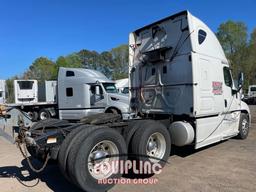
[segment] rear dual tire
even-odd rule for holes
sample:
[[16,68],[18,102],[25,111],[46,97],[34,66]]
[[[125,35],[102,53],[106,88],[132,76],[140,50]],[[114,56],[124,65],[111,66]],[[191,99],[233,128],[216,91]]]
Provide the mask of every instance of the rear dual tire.
[[[139,122],[140,124],[139,128],[136,131],[132,138],[131,143],[131,157],[139,162],[139,161],[146,162],[154,163],[158,163],[163,167],[166,163],[170,154],[171,148],[171,141],[169,133],[166,127],[161,123],[156,121],[148,120],[144,122]],[[139,125],[134,125],[137,126]]]
[[[126,156],[119,156],[119,154],[126,154],[127,150],[125,142],[123,138],[116,130],[107,127],[91,126],[84,128],[78,128],[71,132],[64,141],[61,146],[59,153],[59,162],[60,168],[64,174],[71,182],[75,184],[80,188],[85,191],[105,191],[113,187],[114,183],[110,184],[100,184],[97,182],[101,179],[106,179],[117,178],[121,177],[121,173],[118,172],[116,173],[109,172],[108,174],[100,176],[100,173],[92,169],[97,169],[94,163],[104,163],[105,161],[110,163],[110,160],[126,160]],[[102,160],[95,157],[102,157]]]
[[31,111],[27,112],[28,116],[32,122],[36,122],[38,119],[38,112],[34,111]]
[[73,145],[73,144],[78,137],[80,136],[80,132],[85,129],[86,129],[87,132],[92,131],[92,128],[85,125],[79,125],[78,127],[74,127],[74,130],[71,131],[64,140],[61,145],[60,150],[59,148],[58,158],[58,162],[60,170],[67,180],[71,181],[71,179],[69,177],[67,170],[67,160],[69,152]]
[[38,113],[38,111],[31,111],[27,112],[28,116],[32,122],[35,122],[39,120],[43,120],[50,119],[51,117],[51,112],[50,114],[49,110],[45,109],[41,109]]
[[50,112],[46,109],[41,109],[39,112],[39,120],[44,120],[52,118],[51,117],[51,116]]

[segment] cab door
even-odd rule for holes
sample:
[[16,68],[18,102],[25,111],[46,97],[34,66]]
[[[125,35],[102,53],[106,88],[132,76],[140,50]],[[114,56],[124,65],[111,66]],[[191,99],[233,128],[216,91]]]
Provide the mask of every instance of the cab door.
[[233,83],[229,67],[225,66],[226,67],[223,67],[224,85],[223,86],[224,104],[224,108],[223,112],[226,113],[229,111],[230,111],[231,106],[230,106],[232,102],[233,98],[232,95],[232,91]]
[[92,84],[90,88],[90,104],[92,109],[104,109],[106,106],[106,102],[104,97],[103,90],[100,84]]
[[234,85],[234,84],[229,66],[224,66],[223,69],[223,74],[224,80],[223,91],[224,107],[222,115],[223,115],[223,136],[226,137],[234,135],[236,131],[238,128],[240,116],[240,111],[238,110],[240,107],[241,102],[240,101],[239,96]]

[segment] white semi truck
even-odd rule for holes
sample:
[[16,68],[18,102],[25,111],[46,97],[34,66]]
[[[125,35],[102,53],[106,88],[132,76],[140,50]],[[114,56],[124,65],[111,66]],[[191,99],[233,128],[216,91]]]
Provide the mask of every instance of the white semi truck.
[[[68,120],[80,120],[81,118],[92,114],[105,112],[119,114],[122,118],[126,119],[130,118],[128,101],[128,97],[118,93],[114,82],[98,71],[78,68],[66,68],[60,67],[58,74],[58,81],[45,81],[45,93],[39,94],[38,84],[37,80],[15,80],[14,83],[15,104],[8,104],[9,107],[17,108],[28,115],[31,120],[34,121],[48,119],[52,117]],[[44,95],[44,100],[40,102],[39,95]]]
[[249,85],[248,89],[248,93],[246,101],[248,102],[246,103],[252,104],[256,104],[256,85]]
[[[74,124],[59,120],[40,121],[29,128],[22,127],[17,141],[24,142],[32,156],[43,159],[56,159],[63,174],[74,184],[85,191],[108,191],[115,183],[112,179],[117,179],[122,176],[122,172],[116,172],[112,169],[105,169],[106,163],[121,162],[129,158],[153,164],[157,163],[163,166],[169,157],[172,144],[178,146],[192,145],[196,149],[237,136],[241,139],[245,139],[248,135],[251,117],[249,108],[241,99],[240,91],[243,81],[243,74],[239,74],[238,87],[235,87],[228,62],[221,46],[215,35],[204,23],[187,11],[183,11],[132,32],[129,37],[129,69],[130,109],[137,114],[138,118],[130,120],[117,120],[115,114],[100,114],[89,116],[79,123]],[[59,91],[59,95],[65,95],[72,96],[78,88],[74,87],[72,91],[68,85]],[[82,107],[76,100],[87,97],[85,90],[79,96],[65,99]],[[60,108],[71,110],[65,102]],[[85,84],[84,89],[89,90],[89,85]],[[108,89],[104,83],[102,88]],[[101,183],[102,180],[111,181]],[[66,73],[73,76],[72,72]]]
[[4,104],[6,101],[6,81],[4,80],[0,80],[0,104]]

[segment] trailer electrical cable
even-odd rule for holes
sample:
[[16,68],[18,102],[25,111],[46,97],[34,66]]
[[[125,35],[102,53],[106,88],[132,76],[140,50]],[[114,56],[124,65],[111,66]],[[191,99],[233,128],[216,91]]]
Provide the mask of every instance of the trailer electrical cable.
[[23,182],[20,178],[15,175],[11,175],[12,177],[16,179],[19,183],[26,187],[31,188],[32,188],[38,185],[40,181],[40,180],[38,177],[36,183],[32,185],[28,185]]
[[21,180],[18,176],[15,175],[17,174],[6,174],[3,176],[0,175],[0,178],[14,178],[22,185],[29,188],[32,188],[38,185],[40,181],[40,179],[38,178],[36,178],[37,180],[35,184],[31,185],[29,185],[25,184],[25,182]]
[[[37,173],[39,173],[43,171],[47,165],[48,162],[50,158],[50,154],[48,153],[47,153],[45,161],[42,166],[42,167],[38,169],[33,166],[32,163],[29,158],[27,153],[27,149],[24,143],[25,143],[25,136],[24,131],[27,131],[27,129],[21,128],[19,132],[19,136],[16,138],[15,142],[21,153],[24,158],[27,162],[31,170]],[[22,148],[21,144],[22,146],[23,144],[23,150]]]

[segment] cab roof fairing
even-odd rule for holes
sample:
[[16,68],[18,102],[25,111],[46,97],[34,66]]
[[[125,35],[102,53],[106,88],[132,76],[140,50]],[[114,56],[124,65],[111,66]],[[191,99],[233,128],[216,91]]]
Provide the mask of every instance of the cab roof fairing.
[[[187,15],[189,28],[191,35],[190,37],[191,41],[192,51],[203,55],[207,55],[218,59],[222,61],[220,62],[223,64],[229,65],[229,63],[226,57],[222,47],[214,32],[202,21],[188,12]],[[201,44],[199,44],[198,39],[199,31],[200,29],[206,32],[206,36],[205,40],[206,41]]]
[[86,83],[96,83],[97,81],[103,83],[115,83],[114,81],[109,79],[102,73],[98,71],[90,69],[78,68],[68,68],[60,67],[59,72],[60,74],[61,72],[61,78],[64,78],[62,77],[67,75],[63,74],[67,71],[74,71],[75,73],[75,77],[77,81],[82,81]]
[[168,20],[173,20],[177,17],[185,15],[188,15],[189,12],[187,10],[183,10],[185,11],[182,11],[173,15],[169,16],[158,21],[152,23],[136,30],[132,33],[135,33],[137,35],[142,31],[146,29],[148,29],[156,25]]
[[[185,16],[185,17],[190,13],[186,10],[173,15],[169,16],[158,21],[152,23],[136,30],[130,33],[129,36],[129,74],[134,66],[136,66],[136,63],[133,62],[136,60],[136,55],[135,51],[137,47],[138,42],[138,38],[143,31],[146,31],[154,27],[160,26],[161,24],[169,21],[170,20],[175,20],[176,18]],[[177,45],[173,45],[173,47],[169,47],[170,49],[175,48]],[[188,26],[185,27],[186,31],[188,28],[188,30],[190,34],[189,28]],[[182,27],[181,25],[181,30],[183,30]],[[165,47],[162,48],[165,49]],[[161,47],[160,48],[161,50]]]
[[[228,65],[229,63],[219,42],[215,34],[206,24],[196,17],[192,15],[189,11],[185,10],[160,20],[152,23],[136,30],[133,32],[129,34],[129,74],[134,62],[133,63],[134,56],[134,52],[133,50],[134,48],[130,46],[136,44],[136,37],[143,31],[149,29],[162,23],[169,20],[173,20],[178,17],[183,16],[187,16],[188,28],[190,35],[191,47],[191,51],[197,53],[206,55],[217,58],[217,59],[221,60],[221,63],[224,64]],[[198,40],[198,31],[201,29],[205,31],[207,35],[206,40],[206,42],[201,45],[199,45]]]

